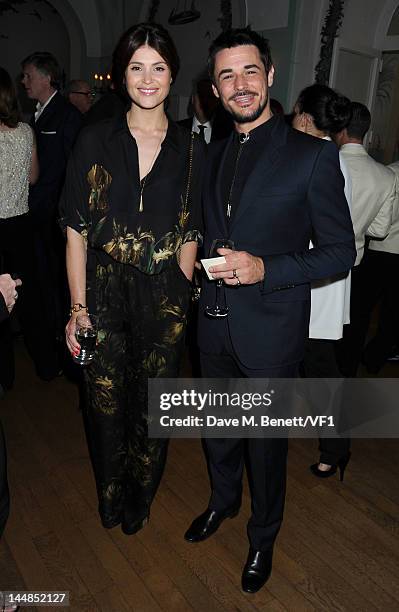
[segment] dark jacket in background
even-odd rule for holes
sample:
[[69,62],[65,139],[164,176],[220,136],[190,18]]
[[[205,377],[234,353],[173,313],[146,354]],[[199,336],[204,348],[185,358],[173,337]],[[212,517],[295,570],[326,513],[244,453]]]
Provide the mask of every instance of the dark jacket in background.
[[66,166],[70,152],[82,125],[82,114],[61,95],[58,91],[35,123],[34,115],[29,123],[35,132],[40,170],[39,178],[36,184],[31,187],[29,195],[29,208],[35,222],[55,220],[60,193],[64,182]]

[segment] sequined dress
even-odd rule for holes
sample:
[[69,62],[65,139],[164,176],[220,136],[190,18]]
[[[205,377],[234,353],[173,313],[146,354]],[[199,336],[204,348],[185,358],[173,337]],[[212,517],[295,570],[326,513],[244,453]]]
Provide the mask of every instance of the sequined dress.
[[[34,253],[32,241],[32,229],[28,207],[29,182],[34,138],[31,128],[26,123],[19,123],[16,128],[0,129],[0,273],[14,273],[22,280],[22,285],[18,290],[18,299],[15,308],[27,348],[36,366],[46,355],[43,340],[42,327],[43,319],[41,305],[37,299],[37,286],[34,263]],[[12,387],[15,374],[13,352],[13,341],[10,323],[7,319],[0,326],[0,384],[6,389]]]
[[33,141],[33,133],[29,125],[25,123],[19,123],[15,129],[0,130],[0,219],[6,219],[28,213],[29,172],[31,164]]

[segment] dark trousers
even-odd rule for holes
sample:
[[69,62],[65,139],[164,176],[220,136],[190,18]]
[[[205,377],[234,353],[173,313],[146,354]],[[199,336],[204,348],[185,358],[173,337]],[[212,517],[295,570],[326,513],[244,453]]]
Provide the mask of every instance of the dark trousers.
[[38,373],[43,378],[50,379],[57,375],[58,371],[62,368],[64,355],[64,328],[68,317],[69,303],[69,294],[66,274],[65,253],[65,242],[61,231],[57,224],[55,219],[39,220],[33,216],[33,243],[36,289],[36,298],[40,301],[42,316],[46,323],[46,358],[39,364]]
[[366,345],[363,355],[363,360],[369,371],[378,372],[392,353],[394,346],[399,344],[399,254],[388,253],[370,250],[367,254],[366,266],[370,276],[369,280],[374,286],[374,304],[380,299],[380,305],[376,335]]
[[398,339],[399,331],[399,285],[398,281],[399,265],[399,255],[374,251],[365,251],[364,259],[352,272],[350,325],[344,327],[344,336],[339,348],[339,365],[342,372],[346,377],[355,377],[361,361],[372,312],[377,303],[382,299],[382,305],[377,334],[368,347],[366,353],[366,361],[376,370],[382,367]]
[[[32,235],[32,226],[30,216],[26,214],[8,219],[0,219],[0,253],[2,261],[2,272],[15,273],[22,279],[22,285],[18,290],[18,297],[15,308],[28,350],[38,371],[48,359],[49,350],[48,319],[43,309],[43,304],[40,298],[34,264],[34,251]],[[6,388],[10,388],[14,380],[14,368],[13,341],[9,318],[0,324],[0,383]]]
[[9,493],[7,477],[7,471],[6,448],[5,440],[2,425],[0,420],[0,537],[1,539],[9,514],[9,505],[10,507]]
[[[286,485],[286,467],[288,444],[287,439],[271,439],[205,439],[205,445],[212,490],[209,505],[211,509],[221,512],[239,505],[241,500],[243,468],[246,460],[252,500],[252,513],[247,526],[247,531],[250,544],[255,550],[266,550],[273,546],[282,522],[284,508]],[[226,348],[221,355],[201,354],[201,365],[203,378],[273,378],[296,377],[298,364],[264,370],[251,370],[242,365],[235,355],[228,338],[226,337]],[[221,321],[221,325],[226,325]]]
[[[308,339],[305,350],[304,359],[300,367],[301,375],[307,378],[341,378],[342,375],[338,367],[336,354],[337,344],[338,341],[322,339]],[[348,438],[335,437],[323,438],[322,435],[319,439],[320,462],[330,465],[336,465],[339,460],[348,453],[350,446],[350,442]],[[322,414],[322,410],[323,406],[315,406],[317,414]]]
[[96,312],[99,319],[98,344],[94,361],[85,370],[85,380],[87,393],[86,420],[87,437],[96,481],[100,516],[104,527],[112,527],[128,516],[130,523],[138,523],[147,517],[165,466],[167,447],[167,439],[150,439],[147,434],[148,413],[147,409],[148,379],[156,377],[177,377],[182,355],[190,286],[177,265],[157,275],[145,275],[132,266],[113,262],[106,266],[97,265],[94,276],[89,273],[87,294],[90,312]]

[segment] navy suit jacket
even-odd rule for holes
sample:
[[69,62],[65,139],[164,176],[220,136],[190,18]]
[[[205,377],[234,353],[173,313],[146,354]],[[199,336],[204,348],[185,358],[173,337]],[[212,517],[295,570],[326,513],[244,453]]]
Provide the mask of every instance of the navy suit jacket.
[[[235,249],[246,251],[263,259],[266,274],[262,283],[224,288],[229,309],[227,320],[232,345],[239,360],[246,368],[263,369],[298,363],[303,357],[305,342],[308,336],[310,309],[310,282],[347,272],[354,264],[356,253],[352,223],[344,191],[344,181],[339,164],[338,149],[333,143],[306,135],[287,126],[283,118],[279,118],[265,144],[262,155],[257,159],[247,180],[238,206],[228,228],[226,221],[224,196],[221,192],[221,170],[225,153],[233,138],[209,145],[204,190],[205,254],[209,252],[212,241],[217,238],[228,238],[234,241]],[[203,311],[206,305],[213,305],[215,297],[215,282],[204,280],[200,303],[198,340],[201,352],[219,354],[223,347],[223,321],[207,318]],[[316,247],[309,249],[310,239]]]
[[29,206],[33,219],[38,222],[48,222],[56,218],[58,201],[64,180],[67,161],[73,145],[80,129],[82,122],[82,114],[60,94],[57,92],[35,123],[34,116],[30,123],[36,136],[40,173],[37,183],[30,188],[29,199]]

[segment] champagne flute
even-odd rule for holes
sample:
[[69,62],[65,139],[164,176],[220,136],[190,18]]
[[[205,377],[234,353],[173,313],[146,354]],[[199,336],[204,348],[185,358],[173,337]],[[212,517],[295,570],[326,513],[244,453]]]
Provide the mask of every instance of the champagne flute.
[[[223,279],[217,279],[216,284],[215,302],[213,306],[206,306],[205,311],[206,315],[213,318],[222,318],[228,316],[229,309],[226,303],[225,295],[223,292],[223,304],[220,303],[220,296],[223,283]],[[212,243],[209,254],[209,258],[220,257],[222,256],[217,252],[219,248],[234,249],[234,243],[232,240],[224,239],[215,239]]]

